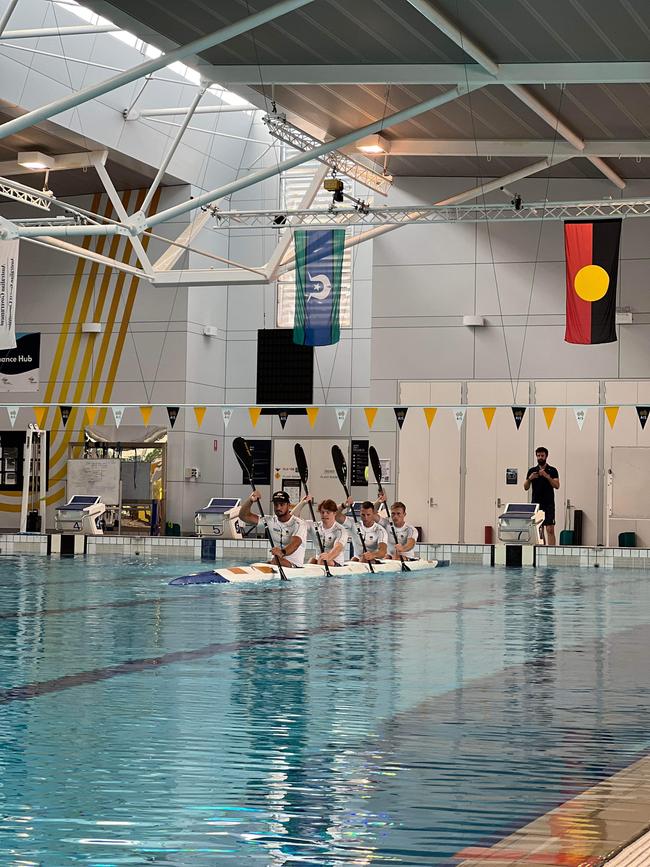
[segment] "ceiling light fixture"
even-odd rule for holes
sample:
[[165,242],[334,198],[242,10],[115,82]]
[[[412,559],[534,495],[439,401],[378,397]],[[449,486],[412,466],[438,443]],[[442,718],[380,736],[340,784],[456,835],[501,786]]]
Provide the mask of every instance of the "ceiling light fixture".
[[375,134],[360,139],[356,144],[356,149],[361,152],[366,154],[373,155],[388,153],[390,149],[390,145],[388,141],[379,134]]
[[30,170],[40,171],[53,169],[55,162],[54,158],[37,151],[31,152],[22,152],[17,154],[17,161],[20,166]]

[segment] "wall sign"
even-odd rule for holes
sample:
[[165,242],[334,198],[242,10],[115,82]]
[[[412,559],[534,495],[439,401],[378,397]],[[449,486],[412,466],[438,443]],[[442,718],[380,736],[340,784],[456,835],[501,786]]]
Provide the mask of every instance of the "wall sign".
[[0,392],[35,392],[39,390],[40,368],[40,333],[16,333],[16,348],[0,350]]
[[351,445],[351,486],[367,486],[368,482],[366,475],[366,471],[369,463],[368,456],[369,440],[352,440]]

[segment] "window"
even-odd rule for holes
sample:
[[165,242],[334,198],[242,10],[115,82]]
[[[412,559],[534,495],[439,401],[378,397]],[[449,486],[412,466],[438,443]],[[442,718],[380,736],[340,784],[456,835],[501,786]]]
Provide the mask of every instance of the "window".
[[[312,182],[316,170],[320,163],[310,162],[283,173],[281,180],[281,206],[289,210],[299,208],[305,194]],[[294,323],[296,282],[294,270],[278,277],[277,286],[277,328],[293,328]],[[350,327],[351,323],[352,252],[352,248],[346,248],[344,252],[342,271],[340,315],[340,327]],[[331,203],[332,194],[321,189],[314,200],[312,207],[316,209],[327,209]]]

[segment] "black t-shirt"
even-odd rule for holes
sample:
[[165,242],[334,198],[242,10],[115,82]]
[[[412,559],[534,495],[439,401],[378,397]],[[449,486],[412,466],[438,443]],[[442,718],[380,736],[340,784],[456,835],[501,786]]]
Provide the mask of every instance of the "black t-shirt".
[[[547,479],[542,477],[531,480],[532,496],[532,502],[540,504],[550,504],[554,503],[554,488]],[[553,479],[559,479],[559,474],[556,468],[546,464],[544,468],[547,474]],[[527,475],[527,479],[533,473],[538,472],[540,468],[536,465],[528,470]]]

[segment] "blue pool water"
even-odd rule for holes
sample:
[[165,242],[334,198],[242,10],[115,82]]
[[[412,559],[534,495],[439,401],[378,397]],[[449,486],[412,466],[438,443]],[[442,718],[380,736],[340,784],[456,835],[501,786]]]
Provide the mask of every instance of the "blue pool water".
[[291,581],[284,585],[167,587],[169,578],[197,569],[197,563],[101,560],[69,561],[2,556],[0,566],[0,863],[11,865],[277,865],[450,865],[465,846],[486,846],[628,764],[648,749],[650,738],[650,677],[647,659],[650,583],[644,571],[508,570],[457,567],[409,576]]

